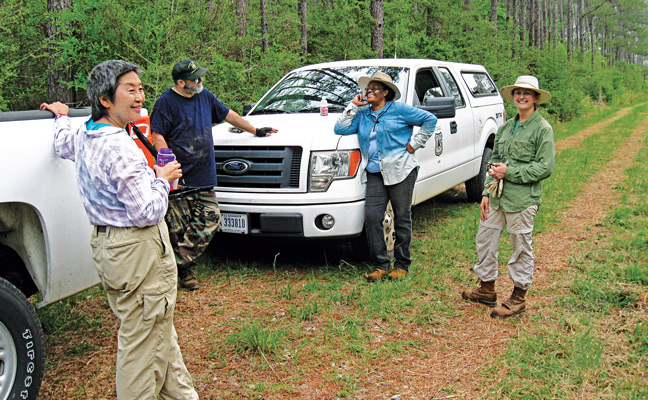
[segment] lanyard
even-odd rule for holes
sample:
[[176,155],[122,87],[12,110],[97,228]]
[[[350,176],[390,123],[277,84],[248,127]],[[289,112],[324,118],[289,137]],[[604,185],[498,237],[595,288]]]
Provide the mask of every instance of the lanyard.
[[[379,120],[390,108],[393,104],[393,102],[390,102],[389,106],[385,109],[379,114],[375,117],[376,119],[376,121],[375,121],[371,131],[375,130],[376,129],[376,125],[379,124]],[[370,114],[373,116],[373,113]]]

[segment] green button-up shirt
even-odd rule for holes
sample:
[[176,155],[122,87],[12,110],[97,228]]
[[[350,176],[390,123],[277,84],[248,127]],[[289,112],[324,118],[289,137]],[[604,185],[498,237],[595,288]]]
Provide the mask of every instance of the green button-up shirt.
[[[491,162],[508,163],[504,179],[504,183],[501,197],[497,197],[495,193],[490,194],[490,207],[507,212],[519,212],[533,205],[539,205],[541,201],[542,189],[542,181],[551,175],[555,167],[555,144],[552,126],[536,111],[520,125],[514,135],[514,128],[519,119],[519,114],[512,118],[499,128],[495,141]],[[494,177],[488,176],[486,183],[493,181]],[[488,191],[484,188],[483,195],[488,195]]]

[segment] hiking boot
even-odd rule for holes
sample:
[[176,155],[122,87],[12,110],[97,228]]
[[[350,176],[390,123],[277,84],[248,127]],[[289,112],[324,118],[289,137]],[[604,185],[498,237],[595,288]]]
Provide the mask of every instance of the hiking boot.
[[371,282],[375,282],[382,279],[387,275],[387,271],[380,269],[376,269],[370,274],[364,274],[362,277],[368,281]]
[[492,311],[491,317],[496,318],[506,318],[514,316],[522,313],[526,311],[526,307],[525,296],[527,291],[515,286],[513,292],[510,298]]
[[487,282],[480,281],[480,286],[472,290],[465,290],[462,294],[462,298],[470,301],[484,304],[490,307],[497,307],[497,295],[495,291],[495,280]]
[[188,290],[193,291],[199,289],[199,285],[198,281],[195,276],[194,273],[190,273],[185,276],[186,277],[180,278],[179,277],[179,281],[180,287]]
[[401,279],[405,277],[408,273],[408,271],[400,268],[396,268],[389,273],[389,278],[395,280]]

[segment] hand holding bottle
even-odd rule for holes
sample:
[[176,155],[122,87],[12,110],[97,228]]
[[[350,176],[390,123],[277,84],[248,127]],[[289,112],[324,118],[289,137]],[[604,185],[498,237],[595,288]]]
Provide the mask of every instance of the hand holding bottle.
[[[171,161],[163,166],[155,165],[153,167],[155,171],[157,177],[167,180],[171,184],[179,179],[182,175],[181,165],[176,161]],[[177,188],[177,182],[176,185]]]

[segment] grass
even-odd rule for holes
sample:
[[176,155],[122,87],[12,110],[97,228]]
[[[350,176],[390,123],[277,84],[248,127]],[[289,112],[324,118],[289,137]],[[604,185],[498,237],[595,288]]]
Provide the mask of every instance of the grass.
[[[325,391],[322,398],[367,398],[364,390],[394,363],[405,369],[419,367],[415,364],[437,365],[431,354],[451,354],[445,362],[462,363],[464,343],[457,343],[466,322],[483,316],[483,308],[463,306],[457,292],[476,281],[471,267],[475,261],[474,238],[478,227],[479,207],[450,195],[442,195],[414,208],[413,264],[410,275],[402,281],[365,284],[357,276],[370,268],[367,264],[350,261],[343,248],[313,244],[290,243],[267,250],[245,241],[240,248],[224,244],[230,251],[221,255],[222,242],[213,244],[217,250],[203,257],[198,272],[199,279],[216,284],[222,296],[237,296],[237,287],[248,286],[254,295],[235,318],[225,321],[209,338],[210,352],[204,356],[211,366],[210,371],[198,371],[194,377],[209,384],[213,374],[229,365],[246,364],[255,377],[228,372],[230,379],[240,383],[248,398],[277,398],[312,382]],[[551,277],[559,283],[551,310],[503,322],[501,329],[520,332],[504,345],[495,360],[488,359],[478,373],[480,389],[473,388],[474,381],[458,379],[444,382],[435,397],[477,398],[464,394],[477,392],[484,398],[602,398],[639,399],[648,397],[646,377],[635,372],[648,370],[648,321],[646,317],[646,285],[648,281],[648,169],[646,144],[635,160],[628,160],[628,168],[619,189],[624,198],[604,222],[606,237],[596,237],[597,246],[584,244],[583,250],[571,255],[568,267]],[[556,171],[544,186],[545,193],[537,222],[536,233],[553,229],[561,214],[584,189],[578,184],[587,180],[612,159],[615,149],[642,123],[648,108],[645,104],[634,108],[624,117],[583,140],[578,147],[559,152]],[[88,330],[101,320],[84,321],[75,309],[84,296],[50,306],[40,315],[50,327],[48,338],[55,338],[69,330]],[[613,114],[613,109],[583,120],[554,127],[557,140],[565,139]],[[500,248],[501,274],[507,274],[505,263],[511,251],[505,234]],[[385,389],[385,398],[411,389],[406,382]],[[208,305],[214,319],[224,315],[218,300]],[[102,291],[91,292],[92,297],[104,297]],[[533,287],[529,296],[541,295]],[[234,393],[223,398],[236,398],[242,394]],[[437,383],[431,377],[419,382]],[[89,349],[71,350],[80,353]]]

